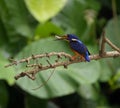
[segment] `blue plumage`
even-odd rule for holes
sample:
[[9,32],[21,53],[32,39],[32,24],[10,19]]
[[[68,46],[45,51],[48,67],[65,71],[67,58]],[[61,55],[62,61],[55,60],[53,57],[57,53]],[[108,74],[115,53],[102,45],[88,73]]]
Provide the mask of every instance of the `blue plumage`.
[[70,45],[71,49],[75,51],[85,58],[85,60],[89,62],[90,60],[89,56],[90,54],[87,48],[78,38],[77,36],[76,38],[76,36],[72,34],[68,34],[67,36],[67,40],[69,40]]
[[80,59],[84,59],[89,62],[90,62],[89,54],[90,56],[90,54],[86,46],[80,41],[78,37],[72,34],[66,34],[68,35],[61,36],[57,36],[55,37],[59,40],[63,39],[61,40],[67,40],[68,41],[71,48],[74,52],[75,54],[72,58],[73,60],[77,58],[76,57],[80,56],[82,58]]

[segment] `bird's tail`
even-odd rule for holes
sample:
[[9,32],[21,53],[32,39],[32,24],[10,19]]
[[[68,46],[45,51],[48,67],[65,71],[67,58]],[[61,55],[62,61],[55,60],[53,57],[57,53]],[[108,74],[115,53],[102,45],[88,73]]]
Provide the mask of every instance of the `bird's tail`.
[[85,60],[89,62],[90,62],[89,54],[87,53],[85,57]]

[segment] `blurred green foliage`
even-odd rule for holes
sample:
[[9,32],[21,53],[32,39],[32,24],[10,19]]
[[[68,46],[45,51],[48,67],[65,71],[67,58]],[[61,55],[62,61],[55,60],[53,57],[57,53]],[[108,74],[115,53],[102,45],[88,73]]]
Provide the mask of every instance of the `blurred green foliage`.
[[47,1],[49,0],[25,0],[27,7],[31,13],[39,22],[43,23],[50,19],[50,18],[54,16],[63,8],[67,1],[68,0],[58,0],[60,1],[53,0]]
[[[9,63],[8,58],[13,57],[17,60],[26,57],[30,56],[34,54],[48,53],[54,51],[59,52],[63,51],[72,54],[67,43],[62,41],[54,41],[53,35],[56,34],[60,35],[70,33],[78,35],[81,40],[85,43],[92,55],[99,52],[98,44],[98,40],[103,28],[105,28],[106,36],[115,44],[120,48],[120,29],[120,17],[116,17],[120,14],[119,8],[120,2],[116,0],[116,7],[114,7],[117,11],[116,16],[112,16],[112,10],[114,10],[112,6],[112,0],[101,1],[95,0],[44,0],[0,0],[0,71],[0,108],[7,108],[12,102],[11,97],[11,93],[10,88],[19,87],[18,89],[14,89],[19,94],[20,94],[18,90],[22,90],[22,93],[26,95],[23,97],[25,101],[24,106],[26,108],[40,107],[45,108],[57,108],[63,104],[60,100],[60,96],[63,100],[65,104],[69,100],[69,101],[66,107],[73,108],[75,104],[71,105],[74,98],[72,94],[78,95],[77,99],[78,104],[77,108],[91,108],[102,107],[106,108],[111,107],[120,107],[120,103],[113,104],[109,102],[111,102],[109,96],[113,94],[116,90],[120,90],[120,58],[114,58],[100,60],[96,61],[92,61],[89,63],[81,63],[70,65],[67,70],[62,67],[56,69],[54,74],[45,86],[35,91],[32,89],[38,86],[42,83],[49,77],[51,70],[47,70],[43,72],[37,74],[35,81],[32,81],[26,77],[21,79],[17,81],[14,80],[14,75],[27,69],[22,65],[14,66],[10,68],[4,68],[4,65]],[[12,91],[12,97],[16,97],[16,92]],[[107,50],[112,50],[109,46],[105,46]],[[17,105],[21,104],[19,100],[13,99],[17,101]],[[55,105],[57,102],[58,99],[61,103]],[[51,62],[55,60],[55,58],[51,58]],[[41,63],[45,63],[44,59]],[[69,99],[65,96],[68,95]]]

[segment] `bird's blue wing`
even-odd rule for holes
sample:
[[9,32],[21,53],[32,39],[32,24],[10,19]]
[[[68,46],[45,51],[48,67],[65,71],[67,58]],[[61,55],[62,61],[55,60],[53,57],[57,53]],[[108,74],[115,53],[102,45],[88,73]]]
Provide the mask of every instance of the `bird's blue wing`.
[[80,41],[72,41],[74,42],[70,42],[70,47],[74,50],[78,52],[79,54],[86,55],[86,53],[90,54],[89,53],[85,45]]

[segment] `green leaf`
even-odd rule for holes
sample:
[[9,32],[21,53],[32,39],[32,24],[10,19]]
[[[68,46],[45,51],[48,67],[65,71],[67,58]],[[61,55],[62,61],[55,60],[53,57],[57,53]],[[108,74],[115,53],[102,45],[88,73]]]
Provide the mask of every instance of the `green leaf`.
[[72,33],[77,35],[80,36],[81,41],[82,40],[84,40],[84,42],[90,42],[92,43],[93,39],[94,41],[96,37],[95,36],[95,28],[94,30],[95,26],[94,24],[95,22],[97,13],[100,8],[100,6],[98,2],[94,0],[72,0],[70,1],[69,1],[65,7],[62,11],[62,12],[57,15],[52,21],[58,25],[58,26],[63,27],[67,34],[68,33]]
[[1,46],[7,43],[8,41],[6,34],[6,32],[3,24],[1,20],[1,17],[0,19],[0,46]]
[[[31,89],[38,87],[49,77],[50,73],[54,70],[47,70],[39,73],[35,76],[37,77],[35,81],[30,81],[32,80],[27,78],[27,77],[19,79],[17,82],[17,84],[27,92],[28,92],[33,95],[42,98],[48,98],[60,96],[66,95],[71,93],[75,92],[76,85],[72,82],[70,80],[68,77],[69,76],[64,75],[65,68],[59,68],[55,70],[55,73],[48,82],[45,86],[35,91]],[[54,39],[47,38],[49,39],[43,39],[32,44],[28,46],[22,51],[21,52],[16,58],[17,59],[18,59],[30,56],[33,54],[48,53],[54,51],[60,52],[61,51],[65,51],[66,49],[66,44],[65,46],[64,42],[56,41],[54,41]],[[18,73],[23,71],[26,69],[23,67],[24,63],[22,66],[18,66],[16,72]],[[42,63],[45,63],[45,61],[42,61]],[[52,58],[50,62],[53,61]],[[56,47],[57,45],[57,49]]]
[[59,35],[64,33],[62,29],[51,22],[47,22],[43,24],[39,24],[36,29],[35,38],[45,37],[49,36],[53,34],[59,34]]
[[[82,98],[83,96],[83,100],[81,104],[82,106],[82,108],[87,108],[85,107],[90,108],[98,108],[96,107],[101,108],[110,108],[107,106],[109,106],[105,95],[101,93],[100,88],[100,87],[99,83],[96,83],[92,85],[90,84],[86,84],[86,85],[84,84],[80,85],[79,89],[78,87],[78,93],[79,93]],[[86,102],[87,100],[87,104]]]
[[[116,19],[118,20],[114,19],[111,19],[106,26],[105,30],[106,32],[106,37],[114,44],[119,48],[120,48],[120,29],[119,31],[120,25],[120,16]],[[112,89],[116,89],[120,87],[119,81],[120,79],[119,75],[120,76],[118,69],[119,71],[120,67],[120,57],[115,57],[117,58],[111,58],[106,60],[109,66],[110,70],[110,72],[111,72],[113,76],[112,77],[109,81],[110,84]],[[113,50],[110,46],[106,45],[106,49],[109,51]]]
[[9,38],[12,42],[17,40],[21,37],[18,36],[30,37],[32,36],[32,32],[30,27],[28,23],[29,23],[28,20],[27,16],[28,14],[25,8],[24,1],[22,0],[0,0],[0,11],[1,19],[3,23],[6,30],[6,32]]
[[113,90],[116,89],[120,88],[120,68],[119,68],[114,76],[110,79],[109,83],[111,86],[111,87]]
[[50,1],[46,0],[25,0],[27,6],[32,15],[40,22],[42,22],[42,23],[48,20],[54,16],[63,8],[67,1],[68,0],[48,0]]
[[7,89],[5,85],[1,80],[0,83],[0,108],[6,108],[7,107],[8,99],[8,93]]
[[[119,31],[120,25],[120,17],[119,15],[118,20],[113,19],[109,21],[107,25],[105,30],[106,32],[106,37],[114,44],[119,48],[120,48],[120,29]],[[108,62],[110,66],[111,70],[117,71],[118,68],[120,68],[120,57],[119,57],[112,59],[113,58],[109,59],[108,58]],[[106,49],[109,50],[114,50],[109,46],[107,46]]]
[[100,80],[101,82],[105,82],[109,80],[110,80],[111,76],[112,78],[112,73],[110,68],[109,67],[109,66],[106,61],[108,60],[104,59],[106,60],[101,59],[103,60],[99,60],[101,67],[100,76]]
[[46,108],[47,104],[47,100],[45,100],[39,99],[35,97],[28,94],[24,97],[27,97],[25,98],[26,108],[31,108],[35,107],[36,108],[41,108],[39,107],[43,108]]
[[[63,67],[60,67],[56,69],[54,74],[45,86],[35,91],[31,89],[38,87],[50,76],[50,72],[54,71],[52,70],[47,70],[40,72],[36,75],[36,80],[32,81],[29,78],[25,77],[18,80],[17,83],[19,86],[27,92],[35,96],[42,98],[49,98],[61,96],[73,93],[74,92],[77,90],[77,84],[84,84],[89,83],[89,84],[93,83],[98,80],[100,72],[100,67],[99,62],[92,61],[89,63],[80,63],[69,66],[68,69],[64,69]],[[47,39],[43,39],[32,44],[28,46],[20,52],[16,58],[17,59],[19,59],[30,56],[33,54],[49,53],[50,52],[54,51],[59,52],[63,51],[71,54],[71,51],[68,45],[64,44],[67,42],[59,41],[52,41],[54,40],[49,38]],[[17,70],[16,69],[17,74],[26,70],[25,64],[21,64],[23,65],[18,65]],[[48,63],[46,61],[47,57],[45,60],[43,58],[41,61],[42,64]],[[52,63],[57,58],[51,58],[48,60]],[[77,80],[76,78],[77,76]]]
[[100,63],[97,61],[92,61],[89,63],[84,63],[78,64],[80,63],[76,64],[75,64],[71,66],[70,67],[69,74],[68,74],[72,79],[76,81],[80,84],[90,84],[94,83],[99,79],[100,75]]
[[13,67],[7,68],[3,67],[9,63],[0,52],[0,71],[1,69],[0,74],[0,79],[5,80],[7,81],[9,85],[13,85],[15,81],[14,79],[15,71]]
[[78,90],[78,93],[84,98],[89,100],[89,99],[93,100],[97,100],[98,98],[98,92],[94,86],[90,84],[84,84],[80,85],[80,86]]
[[114,43],[112,44],[114,44],[119,47],[120,47],[120,35],[119,37],[120,33],[120,29],[119,31],[120,25],[120,15],[117,20],[113,19],[112,19],[107,23],[106,27],[105,31],[106,29],[106,35],[108,38],[109,39]]

